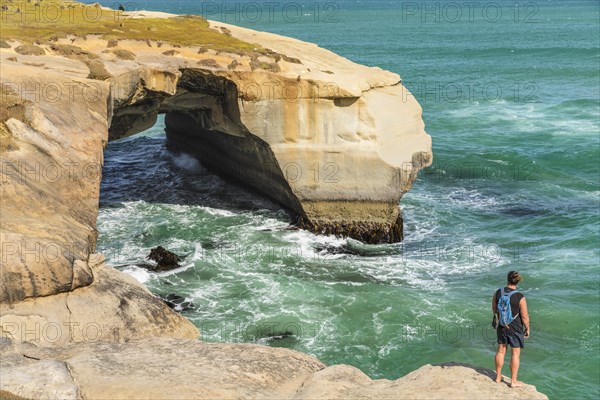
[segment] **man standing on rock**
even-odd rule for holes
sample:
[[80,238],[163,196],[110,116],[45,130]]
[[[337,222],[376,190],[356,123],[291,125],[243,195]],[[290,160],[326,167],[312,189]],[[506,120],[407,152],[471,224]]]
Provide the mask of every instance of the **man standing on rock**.
[[510,387],[516,387],[523,386],[523,383],[517,380],[517,375],[520,363],[520,353],[522,348],[524,348],[524,339],[529,337],[530,331],[529,316],[527,308],[526,300],[523,294],[517,291],[517,284],[523,279],[517,271],[509,271],[507,278],[507,286],[496,291],[492,300],[492,310],[494,314],[498,314],[497,337],[498,348],[495,358],[495,363],[497,375],[496,382],[502,382],[502,369],[506,352],[508,345],[511,345],[511,358],[510,362],[511,380]]

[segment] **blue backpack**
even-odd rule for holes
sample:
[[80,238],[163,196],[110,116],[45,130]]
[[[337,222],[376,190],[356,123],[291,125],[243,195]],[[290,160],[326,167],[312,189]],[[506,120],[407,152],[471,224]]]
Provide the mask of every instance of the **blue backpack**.
[[506,327],[520,314],[513,316],[510,304],[510,298],[514,293],[520,293],[516,290],[514,290],[509,293],[505,293],[503,288],[500,289],[500,296],[498,300],[497,310],[498,314],[498,321],[500,326]]

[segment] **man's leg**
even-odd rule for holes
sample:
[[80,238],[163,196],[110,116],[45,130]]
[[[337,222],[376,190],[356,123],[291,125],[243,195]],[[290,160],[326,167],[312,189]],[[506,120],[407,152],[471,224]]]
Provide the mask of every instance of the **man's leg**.
[[519,368],[520,362],[520,355],[521,347],[511,347],[511,358],[510,362],[511,378],[511,387],[516,387],[523,386],[523,383],[517,380],[517,376]]
[[[495,357],[495,361],[497,376],[495,380],[497,382],[501,382],[502,380],[502,368],[504,363],[505,353],[506,355],[507,344],[498,343],[498,347],[497,352]],[[512,365],[511,363],[511,367],[512,369]]]

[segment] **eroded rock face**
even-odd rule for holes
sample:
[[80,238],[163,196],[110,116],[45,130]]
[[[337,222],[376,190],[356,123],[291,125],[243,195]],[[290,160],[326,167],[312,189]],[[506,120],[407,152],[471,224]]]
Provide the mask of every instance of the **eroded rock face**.
[[[54,64],[54,70],[44,70],[42,74],[40,68],[6,60],[2,53],[2,119],[0,126],[2,142],[0,149],[1,163],[0,210],[2,217],[0,221],[1,262],[0,302],[15,302],[31,297],[39,297],[68,291],[90,284],[93,279],[88,258],[94,253],[97,235],[95,228],[98,209],[99,188],[103,158],[103,148],[107,142],[108,118],[112,104],[110,100],[110,85],[106,82],[94,82],[81,78],[81,71],[88,71],[84,64],[60,59]],[[52,56],[35,56],[45,62],[52,62]]]
[[[115,96],[117,107],[110,131],[110,138],[118,138],[147,128],[154,123],[156,112],[164,112],[170,148],[193,154],[210,168],[253,188],[277,201],[293,212],[300,226],[315,232],[349,236],[369,243],[396,242],[402,240],[402,218],[398,204],[402,195],[410,189],[418,171],[432,163],[431,140],[424,130],[420,106],[402,84],[397,74],[355,64],[324,49],[300,41],[223,24],[214,24],[216,29],[224,27],[234,36],[270,49],[271,53],[242,56],[207,53],[193,54],[178,47],[178,57],[165,57],[161,54],[137,55],[138,67],[131,65],[109,66],[119,89]],[[157,64],[160,57],[161,69],[144,66]]]

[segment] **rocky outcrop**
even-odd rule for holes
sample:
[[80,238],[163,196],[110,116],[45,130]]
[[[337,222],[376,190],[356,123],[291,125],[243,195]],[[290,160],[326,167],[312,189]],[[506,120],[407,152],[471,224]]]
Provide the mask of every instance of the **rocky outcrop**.
[[288,349],[246,344],[219,344],[177,339],[159,339],[153,338],[121,344],[109,343],[85,343],[52,349],[23,344],[5,344],[0,364],[3,374],[0,388],[25,398],[98,399],[120,398],[135,399],[338,399],[465,399],[548,399],[531,385],[512,390],[504,383],[498,384],[493,381],[494,371],[455,364],[434,366],[427,365],[397,380],[372,380],[356,368],[345,365],[327,367],[315,358]]
[[91,70],[85,62],[51,53],[56,49],[69,55],[88,54],[69,47],[44,46],[49,55],[21,55],[9,49],[1,51],[0,166],[0,324],[2,336],[8,336],[20,341],[32,341],[46,347],[88,340],[124,341],[149,336],[168,336],[196,338],[199,332],[190,322],[170,310],[161,299],[153,295],[133,279],[105,265],[103,257],[95,252],[97,234],[96,225],[104,147],[108,141],[108,131],[113,109],[111,83],[88,79]]
[[[1,188],[0,220],[1,266],[0,301],[12,303],[28,298],[41,297],[67,292],[93,282],[89,256],[94,255],[97,235],[96,224],[103,153],[103,148],[106,144],[112,106],[109,83],[85,79],[89,71],[84,63],[55,56],[17,56],[17,61],[10,61],[10,56],[1,52],[2,114],[0,123]],[[47,69],[26,64],[34,57],[39,64],[53,66]]]
[[[399,241],[402,237],[402,221],[398,204],[402,194],[409,190],[419,170],[431,163],[431,144],[429,136],[424,132],[420,106],[403,86],[396,74],[355,64],[328,51],[300,41],[226,25],[227,29],[237,38],[257,43],[273,52],[271,56],[250,56],[250,63],[243,56],[232,73],[221,68],[204,71],[184,70],[178,85],[187,92],[176,93],[167,103],[167,132],[170,143],[196,155],[206,164],[255,188],[290,208],[299,218],[300,226],[319,232],[351,236],[369,243]],[[265,70],[255,69],[250,75],[245,67],[253,62],[265,65]],[[198,109],[198,101],[190,101],[199,92],[205,94],[202,108]],[[273,74],[268,66],[275,60],[281,71]],[[210,75],[217,75],[224,78],[215,81]]]
[[161,246],[151,249],[150,254],[146,258],[154,262],[156,264],[142,264],[141,266],[148,269],[156,272],[160,272],[175,269],[180,267],[181,257],[174,253],[167,250]]

